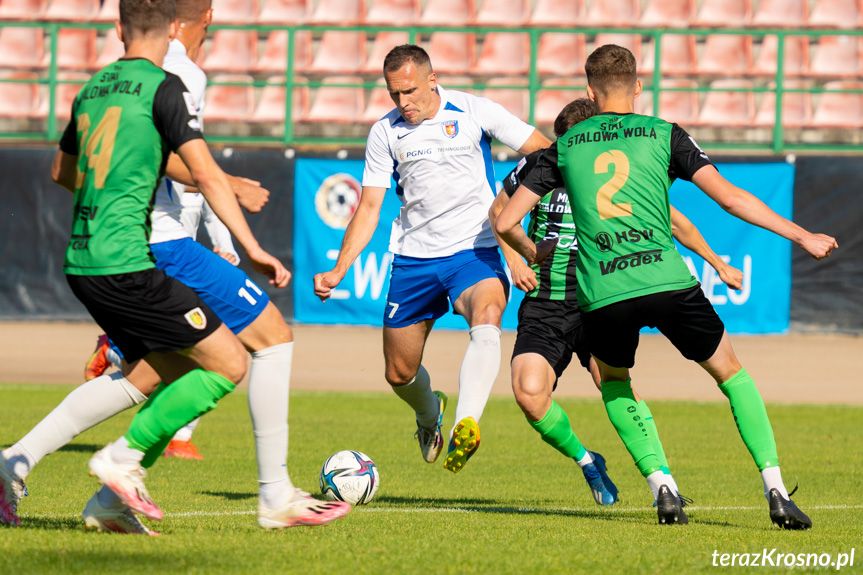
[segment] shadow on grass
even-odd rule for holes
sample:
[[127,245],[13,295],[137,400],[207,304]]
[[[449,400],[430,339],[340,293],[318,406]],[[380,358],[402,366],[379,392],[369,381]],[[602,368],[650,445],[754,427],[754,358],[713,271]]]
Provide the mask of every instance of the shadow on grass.
[[56,451],[63,452],[84,453],[88,453],[93,454],[104,447],[104,445],[86,444],[78,444],[72,443],[64,446]]
[[244,500],[256,498],[258,496],[254,493],[246,492],[245,493],[235,492],[222,492],[202,491],[201,494],[216,497],[218,497],[229,500]]
[[83,520],[79,517],[32,517],[22,516],[22,529],[33,529],[55,531],[84,530]]

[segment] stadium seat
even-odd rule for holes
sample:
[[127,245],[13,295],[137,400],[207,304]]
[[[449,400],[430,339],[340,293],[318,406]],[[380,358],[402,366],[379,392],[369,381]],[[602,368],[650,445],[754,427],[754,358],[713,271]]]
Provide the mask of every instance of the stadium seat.
[[86,22],[96,18],[100,8],[100,0],[52,0],[44,15],[45,20],[58,20]]
[[541,26],[548,27],[552,26],[569,27],[575,27],[585,19],[585,0],[537,0],[535,7],[530,17],[529,23],[534,26]]
[[365,22],[369,25],[396,26],[412,25],[418,20],[420,12],[420,5],[419,0],[373,0],[374,3],[365,18]]
[[537,69],[540,75],[547,76],[569,76],[584,74],[585,48],[585,38],[583,34],[562,33],[545,33],[540,36],[537,59]]
[[37,83],[38,75],[33,72],[5,72],[0,75],[0,79],[30,80],[34,83],[12,83],[0,81],[0,117],[13,118],[21,118],[34,116],[39,106],[39,87]]
[[[289,31],[283,30],[271,31],[267,39],[263,53],[254,68],[255,72],[270,74],[285,73],[287,66],[288,44]],[[294,33],[294,72],[305,72],[311,64],[312,48],[312,36],[310,31],[299,30]]]
[[[755,109],[753,92],[721,91],[709,91],[707,95],[697,121],[697,125],[721,127],[746,127],[751,125],[754,118]],[[723,90],[740,88],[749,89],[754,87],[750,81],[734,79],[713,81],[709,86],[713,89]]]
[[361,121],[365,123],[373,123],[384,117],[387,114],[395,107],[394,103],[390,96],[383,79],[377,82],[379,87],[375,87],[371,92],[367,106],[362,114]]
[[[529,114],[529,92],[526,87],[528,82],[522,78],[492,78],[487,83],[488,87],[482,92],[482,96],[487,98],[501,105],[511,113],[522,120],[527,121]],[[525,89],[510,89],[498,87],[507,85],[514,86],[525,86]]]
[[485,35],[481,51],[476,63],[472,70],[474,74],[493,76],[498,75],[525,75],[528,71],[530,60],[530,40],[528,34],[502,32],[504,33],[489,33]]
[[[322,86],[317,89],[310,109],[304,121],[323,123],[352,123],[360,120],[365,110],[365,98],[364,89],[360,87],[336,87]],[[363,78],[355,76],[336,76],[323,79],[324,84],[361,83]]]
[[427,26],[432,26],[436,25],[445,26],[460,26],[467,25],[473,21],[475,17],[475,5],[474,0],[428,0],[420,18],[420,25]]
[[[57,38],[58,45],[57,50],[57,65],[59,69],[68,70],[82,70],[94,67],[98,55],[96,49],[97,30],[91,29],[68,28],[59,30]],[[51,50],[46,45],[42,66],[46,67],[50,66]]]
[[0,4],[0,20],[6,21],[13,20],[38,20],[46,10],[47,0],[3,0]]
[[[786,76],[801,76],[806,74],[809,69],[809,38],[804,36],[785,36],[784,71]],[[755,62],[751,73],[755,75],[772,76],[776,75],[777,61],[778,37],[774,35],[768,35],[763,39],[758,57]]]
[[236,30],[218,30],[213,34],[212,43],[203,64],[203,69],[209,72],[213,71],[239,73],[247,73],[254,65],[257,58],[257,35],[256,31]]
[[[78,72],[59,72],[57,76],[58,81],[71,82],[57,84],[55,94],[55,110],[57,119],[65,121],[71,117],[71,108],[74,101],[82,87],[90,78],[89,74]],[[46,94],[40,98],[41,102],[39,108],[36,113],[37,117],[44,118],[48,116],[50,104],[49,97],[47,92],[50,88],[45,86]]]
[[[792,128],[799,128],[810,122],[812,115],[811,95],[807,93],[793,92],[795,93],[784,92],[782,102],[782,126]],[[762,100],[755,118],[754,125],[760,127],[771,127],[775,124],[776,104],[776,94],[772,92],[767,92],[762,95]],[[796,81],[789,81],[784,84],[784,88],[806,88],[811,87],[808,82]],[[775,89],[775,84],[771,83],[770,87]]]
[[638,23],[639,19],[639,0],[594,0],[585,17],[584,25],[592,27],[629,27]]
[[[541,89],[537,93],[534,111],[534,124],[539,125],[552,125],[562,109],[568,104],[577,98],[586,97],[586,89],[587,81],[585,77],[568,79],[554,79],[543,82]],[[570,87],[573,89],[547,89],[552,87]]]
[[409,36],[408,32],[395,31],[397,32],[379,32],[375,38],[370,55],[361,69],[362,72],[368,74],[376,74],[378,75],[382,73],[384,59],[389,51],[394,47],[400,45],[409,43]]
[[[260,98],[251,118],[251,122],[280,124],[284,122],[286,109],[286,89],[284,85],[285,80],[284,76],[276,76],[268,79],[267,84],[262,90]],[[292,113],[292,120],[299,121],[308,114],[309,101],[309,87],[303,85],[295,86],[293,90]],[[294,81],[298,83],[304,83],[307,79],[295,76]]]
[[473,83],[473,78],[469,76],[447,75],[444,76],[438,75],[438,84],[442,86],[446,89],[453,89],[473,93],[472,87]]
[[320,25],[354,25],[363,23],[365,14],[365,0],[319,0],[317,6],[308,22],[309,24]]
[[641,56],[642,52],[641,48],[642,38],[639,34],[606,33],[601,33],[596,35],[593,48],[587,49],[590,54],[594,49],[603,45],[612,44],[618,45],[626,48],[630,50],[635,58],[636,62],[641,62]]
[[[661,72],[663,76],[686,76],[692,73],[696,65],[696,41],[694,36],[674,34],[667,34],[662,36],[661,45]],[[639,73],[647,75],[652,73],[654,68],[655,50],[654,44],[652,40],[644,51],[643,60],[639,68]]]
[[861,38],[853,36],[821,36],[811,63],[809,75],[817,77],[844,78],[859,78],[862,70],[861,65]]
[[[694,91],[661,91],[659,102],[659,117],[669,122],[676,123],[686,126],[694,124],[698,120],[699,110],[698,92]],[[646,87],[635,101],[636,107],[636,112],[645,115],[653,116],[653,92]],[[697,88],[697,83],[691,80],[677,79],[666,79],[659,84],[663,88]]]
[[757,27],[782,27],[795,28],[803,26],[807,23],[808,17],[808,0],[761,0],[760,4],[752,19],[752,24]]
[[124,55],[125,49],[117,34],[115,29],[110,29],[106,31],[102,46],[96,61],[95,67],[100,69],[117,60]]
[[309,15],[309,5],[307,0],[266,0],[263,7],[258,14],[257,23],[264,25],[293,25],[305,23]]
[[39,28],[9,27],[1,27],[0,32],[0,67],[4,68],[25,69],[31,69],[40,67],[43,60],[43,30]]
[[696,27],[720,28],[725,27],[743,27],[750,24],[752,17],[752,0],[703,0],[700,10],[690,24]]
[[[807,126],[818,128],[856,128],[863,127],[863,94],[841,93],[833,93],[825,92],[820,95],[819,101],[811,121]],[[836,81],[826,83],[823,87],[827,90],[863,89],[863,83],[859,82]]]
[[748,36],[711,34],[706,39],[702,56],[696,68],[697,74],[719,76],[741,76],[752,69],[752,38]]
[[254,21],[257,13],[257,0],[212,0],[213,20],[214,24],[249,24]]
[[665,28],[686,28],[694,16],[696,11],[695,0],[650,0],[645,9],[638,23],[642,26],[652,28],[658,27]]
[[815,6],[810,15],[808,23],[810,27],[825,28],[858,28],[863,27],[863,3],[859,0],[817,0]]
[[353,74],[359,72],[366,60],[366,34],[361,32],[344,32],[331,30],[323,33],[318,49],[310,67],[310,72],[321,74]]
[[100,10],[96,18],[97,21],[102,22],[113,22],[119,19],[119,0],[104,0]]
[[436,32],[431,34],[428,47],[428,52],[435,71],[444,74],[465,74],[469,72],[475,63],[475,35],[471,33],[447,32]]
[[[249,120],[254,110],[255,102],[255,91],[252,85],[253,77],[243,74],[234,74],[232,75],[218,75],[212,78],[211,84],[207,89],[205,99],[206,104],[203,113],[205,122],[243,122]],[[220,82],[237,82],[245,85],[215,85]]]
[[526,23],[530,15],[530,0],[484,0],[482,5],[476,16],[475,24],[482,26],[521,26]]

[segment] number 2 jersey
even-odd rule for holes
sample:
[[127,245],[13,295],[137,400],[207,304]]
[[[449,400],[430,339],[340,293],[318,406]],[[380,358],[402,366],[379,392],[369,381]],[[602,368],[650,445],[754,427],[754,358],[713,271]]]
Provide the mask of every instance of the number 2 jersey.
[[150,218],[155,192],[163,175],[169,154],[191,139],[202,138],[195,103],[181,80],[145,59],[123,59],[109,65],[98,72],[81,90],[73,103],[71,120],[60,141],[60,149],[67,154],[79,157],[71,237],[66,253],[64,273],[75,275],[110,275],[140,271],[154,267],[154,259],[149,248],[151,226]]
[[698,284],[677,251],[672,238],[668,190],[677,177],[688,181],[701,168],[712,163],[683,128],[658,118],[634,114],[601,113],[574,126],[541,155],[535,168],[527,177],[523,185],[541,196],[562,185],[566,188],[573,211],[580,254],[577,262],[579,306],[586,312],[621,301],[650,294],[693,287]]

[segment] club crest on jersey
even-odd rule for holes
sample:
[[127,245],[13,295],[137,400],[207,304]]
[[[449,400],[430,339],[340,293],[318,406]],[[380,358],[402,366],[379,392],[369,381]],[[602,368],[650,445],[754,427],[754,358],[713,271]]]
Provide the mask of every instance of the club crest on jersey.
[[442,124],[442,128],[445,136],[450,138],[454,138],[458,133],[458,123],[457,119],[452,121],[447,121]]
[[184,314],[184,317],[193,329],[201,330],[205,329],[207,325],[207,319],[200,307],[197,307]]

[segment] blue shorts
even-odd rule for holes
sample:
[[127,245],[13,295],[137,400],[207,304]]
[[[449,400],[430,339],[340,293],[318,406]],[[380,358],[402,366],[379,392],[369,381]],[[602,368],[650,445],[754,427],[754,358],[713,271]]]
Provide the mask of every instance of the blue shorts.
[[384,314],[384,325],[393,328],[405,327],[427,319],[436,319],[448,312],[450,303],[454,303],[463,291],[485,279],[496,278],[502,282],[506,293],[509,289],[509,281],[503,268],[497,248],[478,248],[459,252],[450,256],[437,258],[418,258],[395,255],[392,264],[391,281]]
[[236,335],[254,321],[266,307],[269,301],[268,295],[248,277],[246,273],[191,238],[185,238],[149,245],[156,259],[156,267],[193,289],[198,295]]

